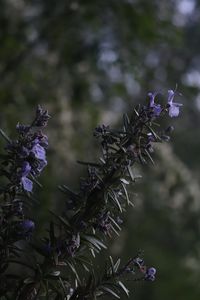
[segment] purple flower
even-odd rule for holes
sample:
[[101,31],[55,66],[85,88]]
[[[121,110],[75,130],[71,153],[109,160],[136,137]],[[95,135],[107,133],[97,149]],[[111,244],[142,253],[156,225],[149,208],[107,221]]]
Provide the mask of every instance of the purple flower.
[[30,238],[35,228],[35,223],[31,220],[27,219],[25,220],[20,223],[20,232],[18,232],[19,236],[25,238]]
[[45,161],[46,159],[46,153],[44,148],[38,144],[37,144],[35,145],[34,145],[31,151],[37,159]]
[[30,125],[26,125],[18,123],[16,126],[16,129],[18,133],[18,138],[15,140],[11,140],[7,139],[8,144],[5,148],[8,154],[9,158],[11,162],[7,167],[7,172],[11,185],[17,187],[21,187],[24,191],[31,192],[33,188],[33,181],[29,177],[30,175],[34,176],[38,176],[47,164],[46,155],[46,149],[48,146],[48,139],[46,135],[44,135],[40,129],[36,129],[33,127],[44,127],[50,117],[47,111],[38,106],[35,119]]
[[24,189],[25,190],[29,192],[31,192],[33,188],[33,182],[29,179],[26,177],[22,177],[21,180],[22,185]]
[[22,164],[21,170],[19,176],[22,178],[20,178],[22,185],[24,189],[25,190],[29,192],[31,192],[33,187],[33,184],[31,180],[26,177],[30,174],[30,173],[32,169],[32,168],[28,161],[24,161]]
[[172,90],[168,90],[168,98],[169,112],[169,116],[172,117],[177,117],[179,114],[180,107],[184,104],[178,103],[173,102],[175,94],[176,93]]
[[21,227],[25,233],[32,232],[35,228],[35,224],[32,220],[26,219],[28,220],[24,220],[21,224]]
[[151,267],[146,270],[145,279],[146,280],[150,281],[154,281],[155,279],[156,269],[153,267]]
[[149,106],[151,109],[152,107],[153,115],[154,117],[158,117],[160,114],[162,110],[161,106],[160,104],[156,104],[154,101],[157,94],[158,93],[155,93],[149,92],[148,95],[150,99]]
[[22,173],[22,177],[26,177],[28,174],[29,176],[29,174],[31,170],[31,165],[28,163],[30,162],[24,161],[22,165],[21,171]]

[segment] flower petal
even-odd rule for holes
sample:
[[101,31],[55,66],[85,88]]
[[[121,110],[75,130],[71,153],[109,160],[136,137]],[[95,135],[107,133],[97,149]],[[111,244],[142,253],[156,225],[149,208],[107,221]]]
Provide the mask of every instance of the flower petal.
[[38,144],[37,144],[34,146],[33,147],[31,151],[37,159],[44,160],[46,159],[46,153],[44,148]]
[[175,92],[172,90],[168,90],[168,104],[172,104],[174,98]]
[[173,105],[173,102],[169,108],[169,116],[172,117],[177,117],[178,116],[180,111],[180,106],[182,105],[178,105],[174,103]]
[[29,192],[31,192],[33,188],[33,182],[29,179],[26,177],[22,177],[21,181],[22,183],[22,185],[24,189],[25,190]]
[[31,169],[31,165],[28,163],[30,162],[24,161],[22,165],[21,173],[22,171],[21,176],[24,177],[26,176],[30,173]]

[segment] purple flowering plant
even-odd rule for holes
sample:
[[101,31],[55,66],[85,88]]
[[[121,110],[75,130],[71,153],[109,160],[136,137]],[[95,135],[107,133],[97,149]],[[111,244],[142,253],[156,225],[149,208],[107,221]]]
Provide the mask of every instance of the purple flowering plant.
[[[43,237],[37,237],[34,232],[37,225],[29,216],[29,204],[33,197],[35,191],[34,184],[41,186],[37,179],[47,164],[46,151],[48,147],[48,137],[42,132],[50,117],[47,111],[38,106],[34,120],[30,125],[16,124],[17,138],[12,141],[1,129],[0,132],[6,143],[1,159],[0,173],[2,180],[0,191],[0,220],[1,224],[0,235],[0,299],[14,299],[18,300],[39,299],[56,300],[60,299],[73,300],[95,299],[106,296],[120,298],[120,293],[124,292],[128,296],[129,292],[125,284],[126,279],[131,277],[132,281],[155,281],[156,268],[146,266],[141,254],[136,255],[123,265],[119,259],[115,262],[110,255],[105,265],[105,272],[100,274],[96,269],[92,258],[103,249],[107,249],[106,242],[115,232],[118,236],[123,222],[121,215],[128,207],[133,205],[127,190],[128,185],[137,180],[133,171],[134,165],[141,164],[153,163],[152,152],[154,143],[168,141],[172,127],[157,131],[159,120],[167,114],[171,117],[177,117],[182,104],[174,102],[175,92],[169,89],[167,104],[163,105],[156,102],[157,93],[148,93],[148,104],[137,106],[129,117],[126,113],[123,118],[123,125],[121,129],[112,129],[108,126],[103,125],[96,128],[93,135],[100,141],[101,149],[101,156],[97,162],[78,162],[87,167],[87,176],[80,179],[80,188],[73,192],[66,184],[59,187],[65,198],[66,208],[61,216],[50,210],[51,218],[48,229]],[[16,273],[16,265],[22,270]]]

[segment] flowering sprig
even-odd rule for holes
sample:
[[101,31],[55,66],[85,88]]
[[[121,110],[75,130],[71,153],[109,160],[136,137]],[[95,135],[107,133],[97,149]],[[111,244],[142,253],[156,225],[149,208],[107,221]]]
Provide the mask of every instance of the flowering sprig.
[[17,124],[16,128],[17,134],[17,138],[12,140],[1,130],[0,132],[6,142],[4,149],[5,154],[1,155],[0,176],[1,174],[2,181],[0,193],[0,223],[1,227],[0,234],[0,251],[1,255],[0,260],[0,281],[4,280],[4,284],[7,287],[4,274],[9,266],[9,262],[18,256],[22,249],[19,245],[20,241],[30,241],[35,227],[35,222],[27,217],[27,210],[25,209],[29,204],[29,195],[33,190],[33,182],[36,182],[36,177],[39,176],[43,169],[47,165],[46,156],[46,149],[48,145],[48,138],[42,132],[43,127],[47,126],[47,122],[50,117],[47,111],[38,106],[35,117],[31,125]]
[[176,92],[172,90],[168,90],[168,98],[169,112],[169,116],[172,117],[176,117],[179,115],[180,107],[184,104],[174,102],[174,98],[176,93],[174,93]]
[[[148,93],[149,100],[147,104],[137,106],[129,117],[126,113],[123,118],[123,125],[121,129],[114,129],[104,125],[96,127],[93,135],[100,141],[101,149],[101,155],[97,162],[78,162],[87,167],[87,176],[80,179],[80,187],[79,191],[73,191],[65,185],[59,187],[66,198],[66,208],[60,216],[51,211],[52,218],[46,235],[39,239],[34,236],[35,223],[25,216],[22,203],[20,197],[22,192],[28,196],[34,191],[33,183],[40,174],[47,163],[46,156],[46,149],[48,145],[48,139],[40,130],[47,125],[49,114],[39,106],[36,112],[36,116],[31,125],[17,125],[18,138],[12,141],[2,132],[7,142],[6,154],[2,163],[1,174],[7,178],[8,182],[2,190],[3,199],[2,204],[2,217],[4,226],[1,230],[1,236],[6,236],[10,248],[15,247],[14,243],[22,238],[27,242],[29,251],[34,259],[27,262],[23,260],[18,248],[13,248],[12,257],[6,255],[2,256],[0,267],[3,271],[0,276],[5,276],[4,268],[12,262],[18,263],[31,269],[32,274],[24,272],[20,278],[16,280],[13,289],[16,299],[26,300],[38,298],[43,295],[49,300],[64,299],[70,300],[87,299],[91,300],[104,295],[109,295],[118,298],[121,291],[128,295],[128,290],[122,282],[127,276],[131,276],[133,281],[154,281],[156,273],[155,267],[147,267],[140,255],[129,260],[124,266],[120,266],[120,259],[114,263],[111,257],[102,276],[98,276],[88,253],[94,255],[107,248],[105,244],[107,239],[115,233],[119,235],[123,221],[120,217],[133,202],[128,193],[127,186],[141,177],[134,173],[134,165],[141,164],[153,163],[154,144],[163,141],[169,141],[172,127],[163,130],[158,127],[159,119],[168,113],[170,117],[178,116],[181,104],[173,102],[175,92],[169,89],[167,101],[165,105],[158,104],[156,99],[157,93]],[[8,223],[9,216],[18,216],[17,223]],[[81,266],[82,270],[81,278],[78,271]],[[4,286],[4,294],[9,294]],[[6,278],[8,286],[11,280]],[[3,246],[0,250],[6,252]]]
[[33,186],[33,182],[29,177],[35,177],[39,176],[43,169],[47,165],[46,156],[46,149],[48,146],[48,140],[47,136],[42,133],[41,128],[45,126],[49,117],[48,112],[43,110],[40,106],[38,106],[35,118],[31,125],[27,125],[17,124],[16,128],[18,135],[18,139],[9,142],[5,148],[7,153],[6,161],[1,164],[9,163],[3,170],[3,171],[9,181],[7,188],[9,190],[13,190],[20,191],[22,187],[26,192],[32,192]]
[[[54,224],[57,233],[52,237],[52,232],[48,240],[48,244],[51,248],[51,252],[47,256],[52,259],[56,259],[58,265],[65,263],[71,266],[77,280],[76,264],[80,262],[79,257],[84,257],[84,261],[80,264],[86,269],[88,268],[86,254],[90,250],[94,256],[96,251],[98,254],[102,248],[106,248],[103,237],[112,236],[113,232],[119,234],[123,222],[119,216],[126,210],[126,207],[133,204],[128,194],[127,187],[131,182],[135,182],[140,176],[134,174],[133,166],[138,163],[143,165],[149,162],[154,163],[152,156],[154,149],[154,144],[163,141],[169,141],[169,135],[173,130],[172,126],[168,126],[165,130],[158,129],[157,123],[161,117],[168,114],[172,117],[170,102],[171,98],[167,98],[166,104],[162,105],[155,102],[156,94],[150,93],[147,105],[137,107],[133,112],[130,118],[124,114],[123,123],[123,128],[118,130],[112,129],[108,126],[103,125],[96,128],[94,134],[101,142],[101,148],[102,154],[98,162],[83,162],[79,161],[80,164],[87,166],[87,177],[80,180],[80,189],[77,193],[73,191],[65,185],[60,186],[60,190],[66,195],[66,211],[60,216],[54,215],[55,220]],[[140,269],[142,276],[136,280],[144,280],[153,281],[155,278],[155,267],[148,268],[141,264]],[[79,288],[77,288],[75,294],[77,298],[71,299],[82,299],[83,285],[79,280]],[[177,116],[176,112],[173,117]]]
[[108,296],[119,299],[120,298],[119,294],[123,293],[127,296],[129,296],[129,291],[122,281],[125,277],[127,281],[131,279],[132,282],[145,280],[150,281],[154,281],[155,279],[156,269],[152,267],[147,267],[143,259],[139,253],[136,257],[130,259],[126,264],[121,266],[121,261],[119,258],[115,263],[111,255],[109,258],[105,268],[104,274],[100,276],[94,273],[90,274],[89,278],[80,286],[80,285],[76,288],[72,288],[69,300],[82,299],[94,299],[94,297],[100,297],[103,295]]

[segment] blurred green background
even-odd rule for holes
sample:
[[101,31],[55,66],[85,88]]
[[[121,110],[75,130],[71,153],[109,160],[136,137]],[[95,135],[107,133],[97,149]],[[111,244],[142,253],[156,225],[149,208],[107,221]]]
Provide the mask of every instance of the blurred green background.
[[49,109],[52,118],[47,132],[50,138],[50,147],[48,155],[49,164],[40,181],[47,187],[38,194],[42,204],[35,217],[44,222],[47,215],[46,209],[51,206],[55,207],[59,205],[59,195],[55,187],[60,183],[67,183],[77,188],[79,175],[84,174],[84,170],[74,162],[78,159],[95,159],[98,154],[98,144],[92,137],[93,127],[102,123],[115,126],[121,122],[122,112],[128,112],[137,103],[146,101],[146,94],[150,91],[159,91],[164,93],[178,85],[178,90],[184,95],[178,100],[184,104],[180,118],[169,121],[175,128],[171,143],[158,146],[155,156],[156,166],[149,166],[137,170],[143,177],[130,191],[135,206],[125,217],[124,228],[120,238],[114,237],[111,243],[111,253],[116,256],[122,256],[124,261],[142,249],[147,263],[156,267],[158,271],[157,280],[153,283],[128,283],[131,290],[131,299],[150,300],[188,299],[195,300],[200,299],[200,198],[199,172],[200,154],[200,20],[200,1],[190,0],[98,0],[0,0],[0,125],[9,135],[13,135],[15,124],[19,121],[28,122],[33,115],[36,104],[41,104]]

